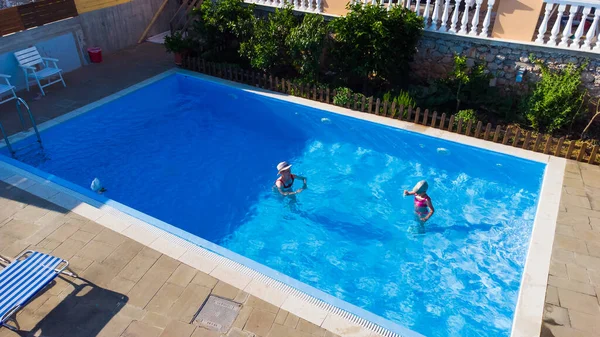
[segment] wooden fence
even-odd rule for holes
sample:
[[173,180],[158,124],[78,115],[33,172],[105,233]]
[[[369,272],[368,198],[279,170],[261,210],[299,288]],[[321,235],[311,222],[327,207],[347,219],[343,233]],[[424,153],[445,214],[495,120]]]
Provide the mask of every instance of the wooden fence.
[[74,0],[41,0],[35,2],[0,10],[0,36],[39,26],[78,15]]
[[[384,116],[435,128],[505,145],[587,163],[595,165],[599,164],[598,157],[599,145],[592,145],[576,140],[568,140],[563,137],[556,139],[551,136],[511,126],[504,128],[499,125],[494,127],[489,122],[485,125],[480,121],[475,122],[469,121],[465,123],[461,120],[456,120],[455,116],[425,109],[397,106],[395,102],[390,102],[377,98],[356,94],[346,103],[344,107],[357,111]],[[182,67],[191,70],[233,81],[248,84],[256,87],[326,103],[332,104],[336,91],[328,88],[297,84],[283,78],[274,77],[261,72],[244,70],[228,65],[209,62],[199,58],[186,57],[183,61]]]

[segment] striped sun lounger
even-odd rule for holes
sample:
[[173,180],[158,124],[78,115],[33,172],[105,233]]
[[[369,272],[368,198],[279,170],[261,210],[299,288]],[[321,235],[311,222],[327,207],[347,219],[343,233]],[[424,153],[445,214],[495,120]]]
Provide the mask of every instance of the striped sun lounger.
[[[15,314],[24,306],[61,273],[74,277],[78,277],[67,270],[68,262],[60,258],[34,251],[28,250],[16,257],[13,262],[8,264],[4,269],[0,270],[0,321],[1,325],[15,331],[19,329]],[[13,321],[14,325],[10,325],[6,322]],[[0,259],[9,262],[8,260]]]

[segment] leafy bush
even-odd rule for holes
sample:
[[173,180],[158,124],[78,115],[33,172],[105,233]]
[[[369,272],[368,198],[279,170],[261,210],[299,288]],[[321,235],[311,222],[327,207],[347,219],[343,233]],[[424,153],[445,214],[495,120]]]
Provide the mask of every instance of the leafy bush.
[[563,70],[551,70],[542,63],[536,60],[535,63],[541,67],[542,78],[536,83],[532,93],[524,102],[527,118],[535,129],[539,131],[551,133],[572,123],[577,117],[580,111],[585,93],[581,88],[581,75],[582,71],[586,65],[580,67],[570,64]]
[[338,87],[340,88],[336,88],[336,93],[334,97],[333,98],[333,103],[336,105],[341,106],[345,106],[354,99],[352,97],[353,93],[354,92],[350,89],[346,87]]
[[241,43],[240,48],[240,54],[248,59],[252,67],[260,70],[272,72],[276,74],[283,69],[291,66],[291,60],[286,45],[286,41],[291,32],[298,24],[298,20],[294,15],[292,10],[293,6],[290,4],[282,9],[276,9],[274,14],[269,14],[268,19],[253,19],[253,33],[248,40]]
[[318,77],[320,63],[319,62],[323,49],[325,36],[327,32],[327,28],[322,15],[316,14],[306,14],[303,19],[301,24],[296,27],[292,28],[286,40],[286,45],[289,49],[290,56],[293,64],[299,74],[305,79],[311,82],[317,81]]
[[407,77],[409,68],[409,64],[416,50],[416,46],[422,34],[424,24],[422,19],[413,12],[401,6],[393,6],[389,11],[378,4],[373,5],[369,4],[356,3],[348,6],[349,12],[344,16],[335,19],[330,24],[333,35],[333,44],[331,49],[333,62],[332,67],[339,75],[342,81],[346,81],[352,84],[362,85],[362,91],[366,92],[368,79],[379,79],[395,86],[403,84]]
[[164,45],[168,53],[180,53],[191,47],[191,42],[188,38],[183,38],[181,32],[176,32],[171,35],[166,35],[164,41]]
[[[396,102],[396,106],[398,110],[402,106],[404,109],[402,118],[406,118],[407,112],[408,112],[407,108],[410,107],[414,109],[417,105],[416,102],[410,94],[406,91],[400,90],[399,94],[394,97],[392,92],[386,92],[383,97],[383,101],[387,101],[391,103]],[[394,117],[396,117],[394,111]]]
[[394,97],[392,96],[392,92],[388,92],[384,94],[383,99],[383,101],[387,101],[391,103],[395,101],[397,106],[403,105],[405,108],[409,107],[414,108],[417,106],[416,102],[409,93],[409,92],[402,90],[401,89],[398,95]]
[[206,51],[214,51],[217,49],[225,49],[232,48],[237,49],[240,40],[244,40],[252,35],[252,31],[254,18],[253,9],[253,5],[245,5],[243,0],[221,0],[217,1],[204,1],[198,9],[194,9],[195,20],[189,34],[197,41],[201,50]]
[[472,67],[467,67],[467,58],[464,56],[454,55],[454,66],[449,78],[452,86],[456,87],[456,111],[459,112],[461,100],[465,100],[470,101],[476,98],[481,94],[481,90],[485,90],[489,86],[490,74],[486,73],[484,64],[480,62],[476,62]]
[[468,109],[464,110],[460,110],[455,116],[455,120],[456,122],[461,121],[465,124],[469,122],[469,121],[473,122],[477,122],[477,116],[474,110],[472,109]]

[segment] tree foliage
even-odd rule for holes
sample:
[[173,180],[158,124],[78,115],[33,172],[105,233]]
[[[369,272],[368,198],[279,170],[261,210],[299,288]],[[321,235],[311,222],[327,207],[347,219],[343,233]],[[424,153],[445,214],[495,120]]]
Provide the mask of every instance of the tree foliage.
[[535,61],[541,68],[542,78],[536,83],[531,95],[524,101],[526,116],[532,126],[537,130],[551,133],[568,125],[572,124],[579,114],[582,106],[585,93],[581,87],[581,74],[586,65],[577,68],[574,64],[570,64],[563,70],[552,70],[542,63],[543,62]]
[[330,24],[333,35],[333,45],[331,49],[333,60],[332,68],[344,79],[353,84],[366,84],[366,79],[376,77],[393,85],[402,85],[407,78],[409,63],[412,59],[417,43],[421,37],[424,24],[422,19],[413,12],[401,6],[394,6],[388,11],[385,6],[357,3],[348,7],[349,11],[347,15],[335,19]]
[[252,35],[253,21],[254,20],[253,5],[245,5],[243,0],[221,0],[217,1],[203,1],[199,9],[194,9],[193,15],[195,16],[190,34],[197,42],[202,51],[214,51],[218,49],[237,48],[239,40],[243,40]]
[[270,71],[276,74],[283,69],[291,65],[289,52],[286,47],[286,41],[292,30],[297,26],[298,22],[297,18],[293,14],[292,5],[289,5],[282,9],[276,9],[274,14],[269,14],[268,19],[255,18],[253,21],[253,33],[247,40],[242,42],[240,46],[240,54],[248,59],[252,67],[258,69],[265,71]]
[[296,70],[304,79],[312,82],[317,81],[320,67],[320,58],[322,54],[324,46],[324,42],[327,32],[327,26],[322,15],[314,14],[305,14],[301,24],[291,29],[290,33],[286,39],[286,43],[290,56],[291,61]]

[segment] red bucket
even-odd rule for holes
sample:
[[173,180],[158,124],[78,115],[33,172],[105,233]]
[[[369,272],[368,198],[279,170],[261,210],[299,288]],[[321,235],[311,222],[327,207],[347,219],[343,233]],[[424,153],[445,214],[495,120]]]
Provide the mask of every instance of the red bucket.
[[98,47],[91,47],[93,48],[88,48],[87,51],[91,62],[94,63],[101,63],[102,61],[102,49]]

